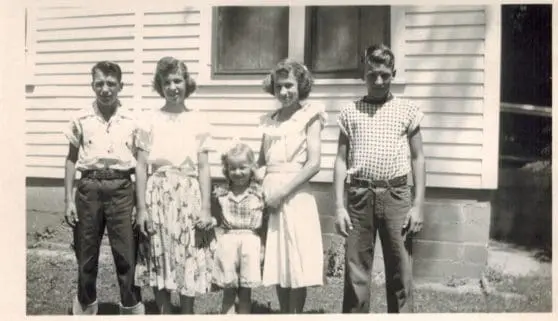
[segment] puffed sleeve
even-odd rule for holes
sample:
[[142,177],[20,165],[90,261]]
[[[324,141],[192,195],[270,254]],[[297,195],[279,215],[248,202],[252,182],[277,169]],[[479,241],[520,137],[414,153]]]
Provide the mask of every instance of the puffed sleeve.
[[137,114],[136,122],[137,126],[136,127],[135,134],[134,138],[135,146],[139,149],[149,152],[151,151],[152,141],[152,122],[150,121],[151,117],[147,113]]
[[325,105],[324,105],[320,103],[314,103],[309,110],[309,113],[310,119],[315,119],[313,118],[317,117],[322,129],[324,128],[327,123],[328,117],[327,113],[325,109]]
[[72,119],[64,129],[63,132],[70,144],[74,145],[74,146],[79,148],[81,144],[83,137],[83,132],[81,124],[80,119],[81,118],[77,117],[73,119]]
[[410,103],[408,106],[408,124],[407,133],[410,134],[414,132],[419,126],[421,121],[424,116],[423,112],[420,109],[418,105],[414,103]]
[[214,150],[214,144],[212,136],[212,127],[206,114],[202,112],[198,112],[197,132],[196,134],[197,148],[198,152],[208,152]]

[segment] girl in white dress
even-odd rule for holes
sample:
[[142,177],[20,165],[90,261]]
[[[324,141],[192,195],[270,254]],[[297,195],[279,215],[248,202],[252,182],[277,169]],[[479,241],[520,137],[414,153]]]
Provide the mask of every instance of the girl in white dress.
[[171,314],[171,292],[177,292],[180,296],[181,313],[192,314],[195,296],[210,291],[213,265],[212,258],[215,247],[215,240],[212,233],[215,222],[210,213],[210,180],[208,154],[211,139],[209,123],[203,113],[186,108],[184,101],[196,88],[194,80],[190,76],[184,63],[172,57],[165,57],[158,62],[154,81],[154,88],[165,100],[165,105],[160,109],[148,113],[143,134],[138,137],[138,141],[148,153],[148,163],[151,168],[147,186],[139,186],[145,189],[145,200],[138,199],[138,224],[142,233],[149,237],[140,246],[140,255],[135,283],[140,286],[149,286],[153,288],[157,305],[161,314]]
[[258,164],[266,169],[263,184],[266,194],[266,203],[270,211],[267,233],[263,278],[263,285],[276,285],[281,313],[302,313],[305,301],[307,287],[323,285],[323,255],[321,229],[317,205],[307,182],[320,171],[321,139],[321,132],[326,121],[326,114],[322,105],[310,104],[305,101],[309,94],[312,86],[312,78],[306,67],[298,62],[287,59],[280,62],[264,81],[264,90],[275,96],[281,105],[279,109],[263,117],[261,127],[263,134]]

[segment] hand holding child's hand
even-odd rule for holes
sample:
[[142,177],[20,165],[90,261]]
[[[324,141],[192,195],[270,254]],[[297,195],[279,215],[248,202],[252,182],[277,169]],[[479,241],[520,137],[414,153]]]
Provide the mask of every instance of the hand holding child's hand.
[[422,229],[423,219],[423,215],[421,206],[415,205],[410,209],[408,213],[403,226],[403,230],[412,233],[418,233]]
[[254,180],[261,183],[264,180],[266,171],[266,167],[264,166],[265,167],[261,167],[254,170],[253,176]]
[[346,209],[343,207],[338,207],[336,211],[336,215],[335,226],[338,233],[343,236],[347,238],[349,231],[353,229],[353,227]]
[[267,194],[266,193],[265,202],[266,204],[269,208],[274,209],[278,209],[282,204],[282,202],[285,197],[284,193],[280,190],[277,190],[271,193]]
[[73,228],[75,227],[77,222],[78,222],[77,212],[75,204],[73,201],[67,201],[65,207],[65,221],[69,226]]
[[195,224],[197,228],[205,230],[211,229],[215,227],[216,225],[216,221],[211,215],[210,211],[203,208],[199,215],[196,219]]

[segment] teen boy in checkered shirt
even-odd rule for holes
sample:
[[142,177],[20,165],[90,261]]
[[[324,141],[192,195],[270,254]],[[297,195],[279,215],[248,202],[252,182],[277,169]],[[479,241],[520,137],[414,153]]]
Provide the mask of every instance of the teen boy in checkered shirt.
[[[341,110],[339,120],[340,132],[334,174],[334,184],[336,204],[336,226],[339,233],[346,237],[346,250],[343,313],[369,313],[371,271],[377,230],[382,244],[385,268],[388,313],[412,312],[412,267],[409,235],[420,231],[423,219],[422,208],[424,197],[425,174],[422,141],[419,124],[423,116],[416,104],[408,100],[394,97],[390,91],[390,85],[395,73],[393,52],[384,45],[373,45],[366,50],[364,56],[364,74],[368,92],[366,96]],[[414,199],[407,181],[408,173],[412,170],[414,185]],[[347,209],[344,200],[345,185],[347,189]]]

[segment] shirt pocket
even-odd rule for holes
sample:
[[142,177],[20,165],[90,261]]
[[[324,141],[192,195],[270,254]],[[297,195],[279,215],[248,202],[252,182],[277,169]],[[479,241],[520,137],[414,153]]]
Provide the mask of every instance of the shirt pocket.
[[264,207],[264,205],[262,201],[258,198],[254,196],[251,196],[247,202],[246,206],[248,214],[251,218],[251,227],[256,228],[260,227],[260,226],[262,222],[262,215]]
[[114,124],[112,129],[106,134],[109,135],[108,139],[113,148],[123,149],[125,148],[133,153],[135,149],[134,138],[134,127],[130,125],[124,124]]
[[96,126],[89,122],[84,122],[82,125],[83,129],[83,133],[82,140],[84,149],[93,150],[105,146],[109,143],[106,138],[107,136],[105,129],[100,126]]

